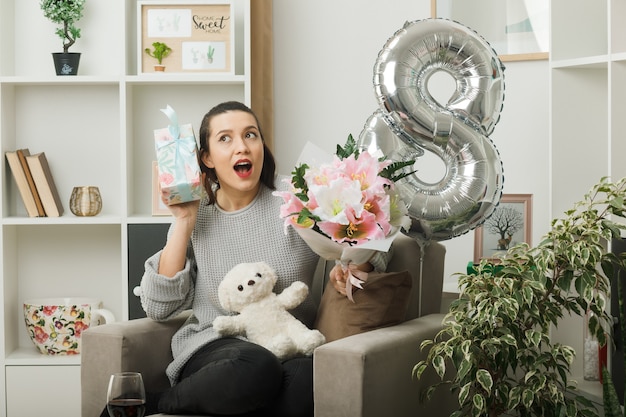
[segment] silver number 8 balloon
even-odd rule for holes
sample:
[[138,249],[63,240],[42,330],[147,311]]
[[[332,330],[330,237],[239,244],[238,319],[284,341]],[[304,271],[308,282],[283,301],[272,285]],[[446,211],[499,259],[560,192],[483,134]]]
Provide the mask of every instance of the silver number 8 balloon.
[[[504,66],[489,43],[474,31],[457,22],[438,18],[408,22],[389,39],[379,54],[374,67],[374,89],[380,107],[368,120],[359,138],[359,144],[364,147],[377,146],[391,159],[402,160],[416,159],[416,173],[397,183],[400,194],[408,206],[409,214],[413,221],[410,235],[424,241],[449,239],[464,234],[483,223],[493,212],[501,197],[504,178],[500,156],[489,136],[498,122],[504,99]],[[444,71],[454,77],[456,89],[446,105],[439,104],[428,91],[428,80],[437,71]],[[445,175],[435,183],[422,181],[419,176],[419,158],[425,151],[433,153],[445,163]]]

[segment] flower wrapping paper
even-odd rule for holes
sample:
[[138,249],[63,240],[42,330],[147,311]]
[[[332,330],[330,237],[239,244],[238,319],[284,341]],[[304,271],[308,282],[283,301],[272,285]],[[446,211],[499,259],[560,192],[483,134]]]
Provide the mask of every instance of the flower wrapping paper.
[[[353,302],[352,291],[354,286],[361,288],[363,283],[367,280],[368,273],[356,270],[356,265],[368,262],[376,251],[388,252],[393,241],[401,231],[401,227],[393,227],[391,232],[383,239],[374,239],[355,245],[351,245],[334,241],[310,228],[304,228],[291,225],[313,251],[325,260],[333,260],[337,263],[341,264],[344,269],[349,271],[349,277],[346,283],[346,292],[349,299]],[[305,163],[311,166],[318,166],[329,161],[332,157],[314,144],[307,142],[298,160],[298,164]]]
[[158,168],[158,179],[160,187],[166,196],[165,202],[168,206],[201,199],[204,192],[201,179],[201,173],[198,161],[198,151],[192,124],[178,124],[177,115],[171,107],[167,105],[167,109],[160,109],[171,119],[168,127],[154,130],[154,134]]

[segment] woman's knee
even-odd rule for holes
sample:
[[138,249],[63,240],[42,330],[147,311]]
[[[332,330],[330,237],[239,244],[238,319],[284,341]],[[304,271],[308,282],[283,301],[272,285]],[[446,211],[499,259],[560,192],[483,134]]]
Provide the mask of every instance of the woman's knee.
[[279,395],[282,386],[283,376],[283,370],[282,365],[275,355],[258,345],[253,345],[251,349],[242,349],[241,354],[233,368],[233,372],[231,376],[233,384],[241,389],[241,393],[247,393],[252,397],[260,397],[262,402],[267,403],[268,398],[272,399]]
[[282,365],[272,353],[260,346],[236,339],[199,353],[190,363],[193,372],[186,372],[185,378],[172,388],[161,405],[168,402],[170,406],[161,411],[175,412],[199,412],[221,414],[230,414],[243,413],[265,407],[277,398],[281,390],[283,374]]

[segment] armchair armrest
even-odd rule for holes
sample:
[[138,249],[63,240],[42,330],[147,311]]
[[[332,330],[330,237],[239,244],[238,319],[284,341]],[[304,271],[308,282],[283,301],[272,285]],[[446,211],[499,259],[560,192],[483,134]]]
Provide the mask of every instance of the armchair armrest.
[[188,317],[188,312],[165,322],[157,322],[147,318],[118,322],[90,328],[82,334],[81,363],[81,385],[82,415],[86,417],[99,416],[106,404],[106,393],[110,375],[117,372],[132,371],[141,372],[143,377],[146,390],[150,392],[158,392],[167,389],[170,385],[164,370],[172,359],[170,343],[172,336]]
[[437,390],[432,400],[422,404],[420,400],[420,390],[441,381],[435,372],[425,372],[420,380],[413,379],[412,371],[415,364],[426,357],[427,352],[420,352],[420,344],[423,340],[432,339],[442,328],[443,314],[431,314],[394,326],[375,330],[359,334],[328,343],[317,348],[314,353],[314,392],[316,417],[340,416],[345,417],[365,417],[392,416],[396,417],[424,415],[425,416],[450,415],[458,403],[451,393],[444,388]]

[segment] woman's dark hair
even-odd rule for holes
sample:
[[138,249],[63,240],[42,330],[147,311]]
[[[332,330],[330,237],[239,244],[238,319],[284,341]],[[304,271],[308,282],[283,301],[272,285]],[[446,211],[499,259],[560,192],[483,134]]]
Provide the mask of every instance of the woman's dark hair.
[[216,174],[215,169],[207,167],[202,160],[203,154],[210,154],[209,144],[210,130],[209,132],[210,123],[215,116],[231,111],[242,111],[251,114],[256,121],[263,144],[264,152],[264,157],[260,180],[262,184],[273,190],[275,189],[275,174],[276,166],[274,156],[266,144],[257,116],[251,109],[241,102],[233,101],[228,101],[217,105],[205,114],[201,123],[199,134],[200,149],[199,156],[199,162],[201,170],[204,174],[204,187],[208,196],[209,204],[214,204],[216,201],[215,191],[219,188],[219,182]]

